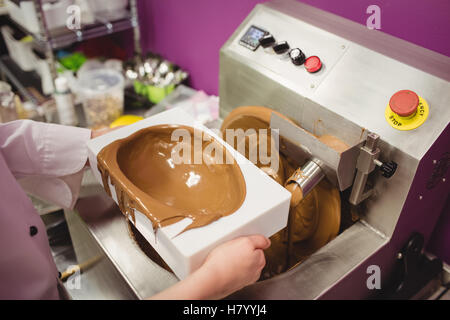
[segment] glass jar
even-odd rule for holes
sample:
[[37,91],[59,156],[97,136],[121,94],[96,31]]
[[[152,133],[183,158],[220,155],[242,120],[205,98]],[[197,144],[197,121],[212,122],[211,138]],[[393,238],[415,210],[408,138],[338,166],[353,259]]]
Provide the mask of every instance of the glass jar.
[[11,91],[11,87],[8,83],[0,81],[0,120],[4,123],[18,119],[15,102],[15,94]]

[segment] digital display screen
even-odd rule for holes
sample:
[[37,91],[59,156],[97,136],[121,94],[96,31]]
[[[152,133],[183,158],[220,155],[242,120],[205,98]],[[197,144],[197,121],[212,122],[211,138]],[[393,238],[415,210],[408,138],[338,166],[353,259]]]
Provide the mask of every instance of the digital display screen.
[[240,40],[240,44],[252,50],[256,50],[259,46],[259,39],[263,37],[266,33],[267,32],[255,26],[251,26]]

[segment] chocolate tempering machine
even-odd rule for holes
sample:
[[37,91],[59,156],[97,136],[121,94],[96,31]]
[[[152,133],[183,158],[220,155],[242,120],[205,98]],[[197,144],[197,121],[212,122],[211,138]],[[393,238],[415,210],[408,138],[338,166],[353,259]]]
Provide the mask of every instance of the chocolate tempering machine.
[[[259,106],[273,110],[266,121],[271,129],[275,129],[280,139],[280,154],[289,159],[302,159],[300,169],[291,171],[285,184],[299,185],[305,198],[314,192],[318,194],[316,205],[325,201],[319,195],[324,182],[335,189],[340,200],[338,226],[335,234],[303,257],[299,262],[232,295],[235,299],[347,299],[370,298],[382,292],[387,296],[409,298],[420,280],[410,282],[411,270],[395,278],[398,283],[391,290],[393,276],[407,264],[419,257],[431,234],[449,196],[450,124],[450,58],[298,2],[287,0],[258,4],[220,50],[220,117],[226,120],[238,113],[237,120],[244,115],[237,110],[242,106]],[[129,237],[126,223],[117,208],[101,193],[80,199],[76,212],[65,212],[78,260],[90,259],[95,255],[103,256],[102,262],[87,272],[102,286],[111,288],[109,298],[145,298],[173,284],[176,278],[142,253]],[[368,281],[374,266],[380,271],[381,289],[371,287]],[[347,146],[342,149],[334,148],[322,138],[332,136]],[[441,265],[434,260],[427,260],[426,268],[436,271]],[[87,233],[92,241],[92,246],[82,239]],[[93,209],[103,211],[86,218]]]

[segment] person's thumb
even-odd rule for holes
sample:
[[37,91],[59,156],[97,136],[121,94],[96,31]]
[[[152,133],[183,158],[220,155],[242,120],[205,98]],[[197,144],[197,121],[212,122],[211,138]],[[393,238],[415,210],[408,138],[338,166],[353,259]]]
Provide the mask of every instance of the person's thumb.
[[267,249],[270,245],[271,243],[269,239],[262,235],[252,235],[247,237],[249,238],[249,239],[253,244],[256,250],[257,249]]

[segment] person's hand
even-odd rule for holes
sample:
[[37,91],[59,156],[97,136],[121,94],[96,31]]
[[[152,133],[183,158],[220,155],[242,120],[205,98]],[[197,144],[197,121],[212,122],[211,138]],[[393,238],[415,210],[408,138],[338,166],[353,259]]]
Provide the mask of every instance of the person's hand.
[[206,260],[200,269],[211,276],[211,281],[215,283],[217,290],[213,298],[220,299],[242,288],[255,282],[259,279],[262,270],[265,265],[265,259],[263,251],[270,246],[270,240],[261,235],[251,235],[253,236],[242,237],[232,240],[221,245],[214,249],[208,256]]
[[208,256],[202,266],[186,278],[165,290],[149,298],[158,300],[167,299],[221,299],[242,288],[257,281],[265,264],[265,259],[263,251],[270,246],[270,240],[261,235],[251,235],[253,236],[242,237],[232,240],[221,245],[214,249]]

